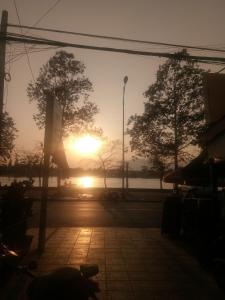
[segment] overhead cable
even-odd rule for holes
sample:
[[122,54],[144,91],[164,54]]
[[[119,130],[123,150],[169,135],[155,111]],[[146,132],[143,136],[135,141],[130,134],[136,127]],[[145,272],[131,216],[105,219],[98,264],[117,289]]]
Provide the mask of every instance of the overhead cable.
[[[35,81],[34,76],[31,65],[30,60],[27,49],[26,50],[26,46],[24,42],[24,48],[26,53],[28,65],[33,81]],[[21,33],[23,33],[20,19],[17,6],[16,4],[16,0],[13,0],[17,16],[18,20],[20,25]]]
[[[47,39],[34,38],[31,36],[23,36],[19,37],[14,35],[7,35],[5,40],[21,43],[37,44],[57,46],[60,47],[70,47],[84,49],[101,51],[110,52],[130,54],[132,55],[151,56],[169,58],[174,58],[183,60],[188,59],[190,59],[196,61],[200,61],[206,63],[210,62],[210,63],[214,62],[218,63],[225,64],[225,57],[198,56],[190,55],[186,55],[158,52],[140,51],[136,50],[116,48],[106,47],[93,46],[80,44],[71,43],[59,41]],[[4,37],[0,38],[4,40]]]
[[50,7],[49,8],[32,26],[33,27],[40,23],[40,21],[50,13],[59,3],[60,2],[62,1],[60,0],[58,0]]
[[167,46],[179,48],[192,49],[198,50],[209,51],[225,53],[225,49],[220,49],[204,47],[193,46],[180,44],[167,43],[151,41],[132,39],[124,38],[120,37],[116,37],[103,35],[91,34],[76,32],[53,29],[40,27],[28,26],[22,25],[24,26],[19,26],[15,24],[8,23],[7,25],[10,27],[16,27],[16,28],[20,27],[32,30],[42,31],[59,33],[73,35],[88,37],[95,38],[103,39],[120,41],[127,42],[145,44]]
[[[33,27],[40,23],[55,7],[59,4],[60,1],[61,3],[61,0],[57,0],[54,4],[47,9],[48,10],[44,12],[41,16],[41,17],[38,18],[37,21],[36,20],[32,26]],[[35,47],[35,46],[33,47],[31,47],[28,49],[29,53],[31,49]],[[29,30],[29,29],[25,32],[27,33]]]

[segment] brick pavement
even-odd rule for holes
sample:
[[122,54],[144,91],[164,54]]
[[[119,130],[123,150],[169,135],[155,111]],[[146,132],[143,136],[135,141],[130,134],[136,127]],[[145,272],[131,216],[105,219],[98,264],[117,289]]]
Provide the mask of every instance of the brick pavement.
[[[98,295],[100,300],[192,300],[225,299],[217,287],[212,277],[203,270],[197,261],[183,249],[173,243],[173,241],[161,236],[159,229],[149,228],[142,229],[126,228],[66,228],[48,229],[46,249],[44,253],[38,261],[38,274],[45,274],[59,267],[66,266],[71,266],[78,267],[83,263],[98,263],[100,272],[96,277],[100,285],[101,291]],[[37,229],[31,229],[30,232],[35,236],[32,247],[36,247],[37,238]]]

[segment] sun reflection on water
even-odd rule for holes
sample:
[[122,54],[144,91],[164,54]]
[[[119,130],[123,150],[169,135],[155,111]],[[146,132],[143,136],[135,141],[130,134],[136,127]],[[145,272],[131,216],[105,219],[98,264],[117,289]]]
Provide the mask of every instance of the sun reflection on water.
[[89,176],[84,176],[86,177],[80,177],[79,180],[78,185],[83,187],[85,188],[89,188],[94,186],[94,178]]

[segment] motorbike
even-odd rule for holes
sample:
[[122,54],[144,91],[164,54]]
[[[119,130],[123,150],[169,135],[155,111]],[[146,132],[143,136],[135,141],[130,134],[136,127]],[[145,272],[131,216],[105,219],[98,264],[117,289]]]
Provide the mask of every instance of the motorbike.
[[35,276],[32,272],[37,266],[36,262],[31,262],[27,265],[20,264],[20,258],[18,254],[3,244],[0,244],[0,264],[1,284],[0,289],[2,297],[1,300],[19,300],[17,299],[24,300],[26,299],[31,300],[76,300],[98,300],[96,293],[100,292],[98,282],[91,278],[99,273],[98,265],[82,264],[79,269],[71,267],[59,268],[49,274],[40,276]]

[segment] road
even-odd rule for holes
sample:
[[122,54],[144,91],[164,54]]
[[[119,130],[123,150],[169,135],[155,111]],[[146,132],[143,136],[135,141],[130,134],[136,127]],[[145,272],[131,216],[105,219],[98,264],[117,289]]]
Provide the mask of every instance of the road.
[[[161,218],[162,206],[161,202],[123,202],[101,201],[96,201],[90,200],[88,201],[53,201],[48,203],[47,224],[48,227],[75,226],[100,226],[98,227],[111,226],[136,227],[159,227]],[[33,216],[29,223],[33,228],[39,225],[39,213],[40,203],[36,201],[33,206]]]

